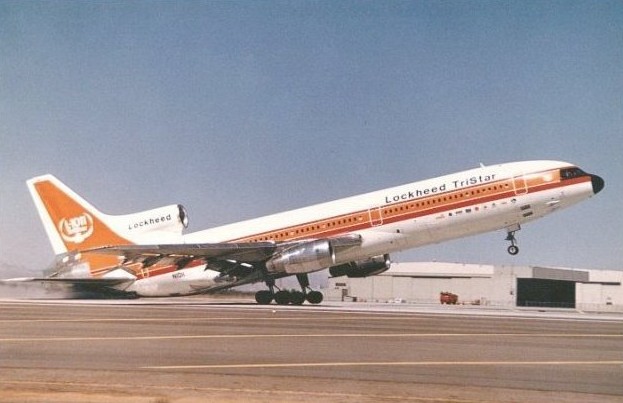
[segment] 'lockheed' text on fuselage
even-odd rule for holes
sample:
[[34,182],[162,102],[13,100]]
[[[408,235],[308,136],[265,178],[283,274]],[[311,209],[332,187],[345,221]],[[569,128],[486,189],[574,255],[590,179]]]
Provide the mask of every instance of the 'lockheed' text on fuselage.
[[497,174],[492,174],[490,175],[480,175],[458,180],[453,180],[447,183],[444,183],[440,185],[422,189],[417,189],[410,191],[385,197],[385,202],[386,204],[418,198],[444,192],[449,189],[454,190],[465,187],[494,181]]

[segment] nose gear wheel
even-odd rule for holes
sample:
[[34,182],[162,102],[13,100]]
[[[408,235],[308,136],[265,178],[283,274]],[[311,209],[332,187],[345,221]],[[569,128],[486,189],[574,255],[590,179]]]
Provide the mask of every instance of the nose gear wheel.
[[519,248],[516,244],[515,232],[516,232],[520,229],[519,225],[518,225],[513,228],[507,230],[507,237],[504,239],[511,242],[511,244],[507,249],[508,253],[513,256],[518,254],[519,252]]

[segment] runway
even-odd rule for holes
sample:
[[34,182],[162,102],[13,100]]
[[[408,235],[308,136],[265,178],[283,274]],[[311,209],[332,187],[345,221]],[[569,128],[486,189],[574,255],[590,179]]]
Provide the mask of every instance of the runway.
[[394,306],[327,303],[317,307],[259,306],[242,301],[223,301],[201,298],[107,302],[0,301],[0,401],[75,402],[94,401],[182,402],[203,401],[337,401],[341,402],[414,401],[478,402],[483,401],[623,401],[623,318],[534,312],[526,313]]

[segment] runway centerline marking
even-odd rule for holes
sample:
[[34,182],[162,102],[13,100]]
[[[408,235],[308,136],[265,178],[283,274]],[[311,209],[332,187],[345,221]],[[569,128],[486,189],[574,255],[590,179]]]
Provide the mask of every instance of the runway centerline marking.
[[559,338],[623,338],[623,334],[541,334],[519,333],[459,333],[455,334],[443,333],[430,334],[418,333],[351,333],[345,334],[335,333],[333,334],[234,334],[225,335],[221,334],[209,335],[170,335],[148,336],[113,336],[91,337],[40,337],[0,338],[0,342],[56,342],[97,341],[142,340],[181,340],[204,339],[243,339],[248,338],[252,339],[263,338],[368,338],[374,337],[379,338],[448,338],[471,337],[512,337]]
[[164,366],[150,366],[140,367],[140,369],[168,370],[199,369],[246,369],[269,368],[301,368],[324,367],[360,367],[383,366],[417,366],[421,367],[432,366],[570,366],[593,365],[623,365],[623,361],[433,361],[429,362],[423,361],[409,361],[405,362],[338,362],[316,363],[294,363],[238,364],[194,365]]

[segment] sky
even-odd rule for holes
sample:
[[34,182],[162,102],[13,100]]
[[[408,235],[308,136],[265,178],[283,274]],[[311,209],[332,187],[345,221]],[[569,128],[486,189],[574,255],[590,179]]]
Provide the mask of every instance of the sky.
[[124,214],[181,202],[190,213],[189,232],[477,167],[509,161],[548,159],[568,161],[605,178],[606,189],[590,200],[525,226],[517,234],[521,254],[511,257],[502,231],[393,254],[393,261],[441,261],[509,265],[541,265],[581,268],[623,270],[623,179],[623,1],[262,1],[27,1],[0,1],[0,274],[37,273],[51,262],[54,255],[24,183],[28,178],[51,172],[105,213]]

